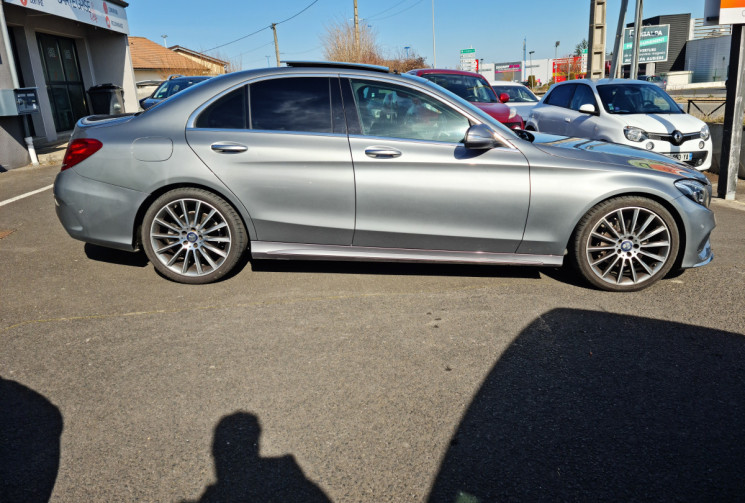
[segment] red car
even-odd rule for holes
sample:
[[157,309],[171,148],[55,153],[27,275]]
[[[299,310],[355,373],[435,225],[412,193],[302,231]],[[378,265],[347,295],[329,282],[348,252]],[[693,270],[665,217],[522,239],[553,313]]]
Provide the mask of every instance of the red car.
[[486,79],[481,74],[465,71],[441,69],[416,69],[408,72],[409,73],[427,79],[441,86],[476,106],[506,126],[513,129],[524,129],[524,120],[517,112],[515,108],[503,104]]

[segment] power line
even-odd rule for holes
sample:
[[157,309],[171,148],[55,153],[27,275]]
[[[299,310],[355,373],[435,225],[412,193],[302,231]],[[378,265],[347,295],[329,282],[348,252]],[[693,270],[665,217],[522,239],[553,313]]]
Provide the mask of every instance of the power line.
[[413,4],[399,11],[389,15],[382,18],[377,19],[376,21],[382,21],[382,20],[397,16],[411,9],[422,2],[424,0],[419,0]]
[[[204,52],[209,52],[214,50],[234,43],[252,36],[257,34],[263,31],[271,28],[271,24],[254,32],[231,41],[217,46],[207,50]],[[281,24],[291,20],[298,16],[307,10],[316,3],[319,1],[317,0],[313,0],[310,4],[303,9],[292,16],[284,20],[277,23],[272,23],[275,25]]]
[[384,13],[389,11],[398,6],[408,1],[409,0],[400,0],[402,1],[396,3],[392,6],[388,8],[373,15],[369,16],[363,19],[370,20]]

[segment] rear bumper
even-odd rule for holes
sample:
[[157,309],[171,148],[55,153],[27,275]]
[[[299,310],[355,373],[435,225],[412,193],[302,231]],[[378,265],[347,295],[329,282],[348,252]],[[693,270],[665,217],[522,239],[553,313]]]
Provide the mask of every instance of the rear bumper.
[[137,211],[148,195],[144,193],[94,180],[78,175],[73,168],[60,172],[55,179],[54,188],[54,196],[57,216],[65,229],[71,237],[86,242],[113,248],[130,251],[135,251],[134,227]]

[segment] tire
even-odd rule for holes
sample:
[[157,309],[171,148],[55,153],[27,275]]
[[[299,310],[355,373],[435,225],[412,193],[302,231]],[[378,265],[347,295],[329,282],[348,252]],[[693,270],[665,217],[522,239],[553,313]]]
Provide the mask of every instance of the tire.
[[570,246],[570,257],[575,267],[588,282],[599,289],[616,292],[639,291],[651,285],[666,275],[676,262],[680,240],[678,228],[670,212],[657,202],[643,197],[625,196],[608,200],[594,207],[580,220]]
[[232,206],[220,197],[206,190],[195,188],[180,188],[167,192],[155,200],[144,215],[141,238],[146,255],[157,271],[167,278],[177,282],[189,284],[204,284],[216,281],[224,276],[234,268],[246,250],[248,241],[246,229],[240,217]]

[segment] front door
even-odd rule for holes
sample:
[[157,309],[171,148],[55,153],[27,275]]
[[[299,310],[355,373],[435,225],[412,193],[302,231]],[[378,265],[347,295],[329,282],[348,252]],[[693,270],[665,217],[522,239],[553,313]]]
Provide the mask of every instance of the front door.
[[75,43],[73,39],[45,34],[36,34],[39,47],[47,90],[52,110],[56,132],[71,130],[79,118],[88,115],[84,86],[79,66]]
[[465,116],[426,93],[384,82],[351,79],[351,88],[360,119],[361,135],[349,135],[354,166],[357,202],[356,228],[353,242],[355,246],[476,252],[514,253],[522,240],[530,196],[529,169],[526,159],[519,151],[507,147],[481,151],[467,150],[462,142],[470,121]]

